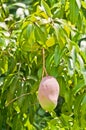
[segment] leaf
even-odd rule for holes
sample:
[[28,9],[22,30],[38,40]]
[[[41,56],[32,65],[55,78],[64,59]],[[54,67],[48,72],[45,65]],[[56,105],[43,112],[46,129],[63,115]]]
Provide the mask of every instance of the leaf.
[[46,42],[47,47],[50,47],[54,45],[55,44],[55,40],[54,37],[52,37],[48,38],[48,40]]
[[81,105],[86,105],[86,96],[85,94],[82,100]]
[[57,46],[55,47],[54,58],[54,62],[57,67],[60,62],[60,50],[59,46]]
[[18,3],[10,4],[12,5],[8,6],[12,8],[12,6],[16,6],[24,8],[27,6],[23,3],[17,2]]
[[22,34],[24,34],[26,43],[31,45],[32,44],[35,42],[34,29],[34,25],[33,24],[29,24],[25,29],[25,33]]
[[5,46],[5,42],[4,39],[0,38],[0,47],[4,47]]
[[78,6],[79,10],[81,7],[81,0],[76,0],[76,2]]
[[0,22],[0,28],[7,30],[8,30],[8,28],[5,22]]
[[66,40],[66,35],[64,29],[61,27],[62,26],[55,23],[53,27],[55,31],[56,38],[59,44],[61,49],[65,46]]
[[16,69],[16,61],[15,56],[14,58],[13,56],[9,58],[8,63],[8,71],[9,73],[13,73]]
[[85,1],[81,1],[82,7],[86,9],[86,2]]
[[82,79],[83,80],[79,79],[78,78],[77,84],[78,85],[74,86],[73,93],[76,94],[85,86],[84,80]]
[[20,113],[20,109],[16,103],[15,101],[13,105],[13,106],[16,112],[19,113]]
[[70,127],[69,122],[72,122],[73,121],[72,117],[64,114],[61,114],[61,118],[60,118],[62,122],[64,125],[65,126],[69,128]]
[[61,49],[59,46],[57,46],[55,47],[54,56],[54,62],[57,67],[62,59],[63,54],[64,55],[66,48]]
[[[51,67],[50,71],[50,75],[53,75],[51,76],[57,77],[58,76],[58,72],[56,71],[58,71],[57,67]],[[56,72],[57,72],[57,73],[56,74]]]
[[70,19],[73,24],[75,24],[77,22],[79,13],[79,9],[75,0],[70,0]]
[[19,116],[17,115],[15,115],[13,119],[12,128],[12,129],[19,130],[19,129],[23,130],[24,129],[22,123],[21,119],[17,117]]
[[40,13],[43,18],[48,19],[48,17],[45,12],[42,12]]
[[82,105],[81,110],[80,112],[82,116],[81,116],[80,120],[81,122],[81,126],[82,128],[86,128],[86,117],[85,119],[86,115],[86,103]]
[[37,130],[35,128],[30,122],[29,118],[28,118],[25,123],[24,126],[29,130]]
[[70,36],[71,31],[68,25],[66,23],[64,26],[64,30],[65,30],[68,36],[69,38]]
[[41,2],[41,4],[44,8],[45,11],[50,18],[52,16],[51,11],[47,3],[43,0]]
[[42,74],[43,70],[42,68],[43,67],[39,68],[38,73],[37,73],[40,80],[42,78]]
[[51,64],[53,60],[54,56],[55,55],[51,52],[48,56],[46,60],[46,68],[49,73],[51,69]]
[[13,78],[8,90],[7,97],[5,104],[7,107],[7,103],[8,105],[10,101],[13,100],[14,96],[15,98],[15,93],[17,86],[18,80],[19,80],[18,76],[15,75]]
[[82,73],[85,84],[86,86],[86,70],[85,70],[80,73]]
[[46,38],[45,34],[42,30],[40,26],[36,25],[38,26],[35,26],[35,35],[36,39],[39,44],[44,45],[46,40]]
[[68,60],[68,72],[70,76],[74,76],[73,75],[75,71],[76,61],[76,49],[74,45],[70,53],[70,58]]
[[28,40],[32,35],[33,30],[34,32],[34,28],[33,24],[29,24],[26,29],[26,35]]
[[26,42],[22,45],[22,50],[28,52],[37,52],[38,51],[40,47],[39,44],[35,43],[30,44]]
[[85,96],[83,93],[82,95],[78,95],[75,97],[74,106],[74,114],[76,118],[79,114],[77,113],[80,113],[82,105],[83,100]]
[[14,79],[14,75],[13,74],[9,74],[9,75],[4,82],[2,90],[2,94],[5,90],[7,90],[10,85]]
[[79,54],[77,54],[77,58],[79,63],[81,72],[83,72],[85,70],[84,63],[83,59],[82,58]]
[[34,76],[27,76],[27,80],[32,80],[36,82],[37,80],[38,79]]

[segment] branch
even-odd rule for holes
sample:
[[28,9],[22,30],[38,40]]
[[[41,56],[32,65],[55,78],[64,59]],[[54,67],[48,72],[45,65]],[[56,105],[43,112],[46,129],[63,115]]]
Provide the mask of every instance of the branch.
[[6,104],[5,107],[8,107],[9,105],[22,97],[32,94],[30,93],[25,93],[13,99]]

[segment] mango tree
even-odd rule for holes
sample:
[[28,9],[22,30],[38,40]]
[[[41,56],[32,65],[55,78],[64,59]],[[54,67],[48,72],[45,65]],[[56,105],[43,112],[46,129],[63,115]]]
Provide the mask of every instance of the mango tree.
[[[0,130],[16,130],[20,129],[23,130],[29,129],[27,130],[56,130],[61,129],[65,130],[86,129],[86,64],[86,34],[86,13],[85,15],[86,7],[86,0],[79,1],[75,0],[38,0],[34,1],[32,0],[28,1],[26,0],[21,2],[8,0],[4,1],[2,0],[0,4]],[[43,109],[39,103],[38,97],[38,93],[39,85],[43,77],[47,75],[54,77],[58,82],[60,91],[59,92],[59,97],[57,105],[52,112],[47,112]],[[44,48],[45,54],[42,53]]]

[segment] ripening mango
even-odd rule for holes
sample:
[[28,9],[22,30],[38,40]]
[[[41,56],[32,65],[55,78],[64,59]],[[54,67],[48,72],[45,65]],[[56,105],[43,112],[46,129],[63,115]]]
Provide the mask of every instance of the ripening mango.
[[40,83],[38,91],[38,99],[40,104],[43,109],[47,111],[51,111],[56,107],[59,95],[59,85],[57,81],[54,77],[51,76],[47,76],[43,78]]

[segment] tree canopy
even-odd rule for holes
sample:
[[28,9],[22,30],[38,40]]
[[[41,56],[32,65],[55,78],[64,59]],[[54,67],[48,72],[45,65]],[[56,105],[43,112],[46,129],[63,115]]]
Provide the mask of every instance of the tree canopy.
[[[0,0],[0,130],[47,130],[70,130],[82,130],[86,129],[86,0],[24,0]],[[42,51],[44,47],[45,53],[45,65],[48,75],[55,77],[59,83],[60,87],[60,93],[59,100],[57,106],[52,113],[47,112],[42,109],[37,99],[39,84],[42,78],[43,70],[43,55]]]

